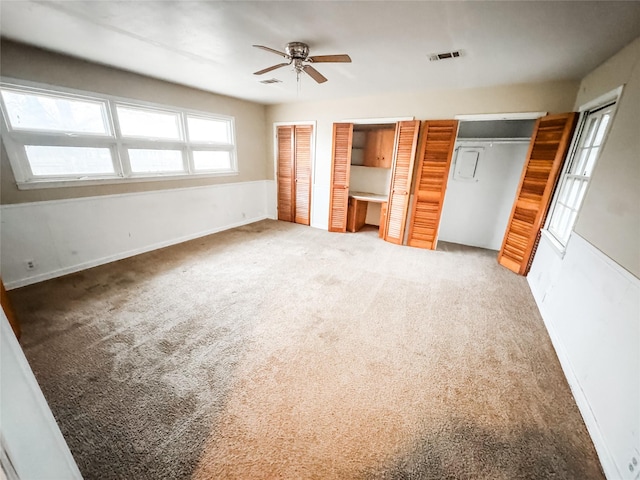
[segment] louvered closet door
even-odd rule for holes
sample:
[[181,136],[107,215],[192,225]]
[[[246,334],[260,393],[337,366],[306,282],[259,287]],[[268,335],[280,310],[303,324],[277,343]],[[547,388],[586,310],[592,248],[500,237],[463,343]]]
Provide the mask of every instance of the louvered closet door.
[[332,170],[330,197],[329,226],[329,231],[336,232],[346,232],[349,185],[351,154],[353,131],[353,124],[346,123],[344,124],[334,124],[333,129]]
[[567,153],[577,116],[574,112],[544,117],[537,121],[520,183],[498,259],[500,264],[521,275],[525,275],[528,271],[540,230],[544,222],[559,173]]
[[312,126],[308,125],[295,126],[294,135],[294,145],[295,157],[294,155],[295,173],[295,223],[306,225],[310,224],[311,177],[311,148]]
[[422,133],[420,151],[418,158],[417,176],[413,202],[408,242],[409,246],[431,249],[435,249],[437,244],[438,231],[456,136],[458,122],[453,120],[445,121],[428,121],[424,124]]
[[387,219],[387,226],[384,239],[392,243],[402,244],[403,240],[407,214],[414,161],[420,125],[420,121],[410,121],[398,122],[396,129],[396,134],[392,177],[388,202]]
[[294,193],[294,150],[293,146],[294,132],[293,126],[279,126],[277,129],[278,153],[278,172],[277,177],[278,199],[278,219],[290,222],[294,222],[294,204],[295,200]]

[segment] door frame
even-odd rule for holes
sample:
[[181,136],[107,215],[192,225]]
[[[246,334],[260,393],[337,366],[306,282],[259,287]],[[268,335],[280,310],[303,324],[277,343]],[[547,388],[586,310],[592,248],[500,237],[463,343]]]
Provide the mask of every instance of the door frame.
[[274,204],[275,219],[278,219],[278,189],[277,185],[278,179],[278,148],[277,133],[278,127],[287,126],[310,125],[312,129],[310,152],[311,156],[310,191],[311,196],[310,203],[310,225],[313,225],[314,213],[313,205],[314,197],[313,191],[315,186],[316,148],[317,122],[315,121],[296,121],[288,122],[286,121],[273,123],[272,137],[273,153],[273,171],[274,175],[273,180],[275,185]]

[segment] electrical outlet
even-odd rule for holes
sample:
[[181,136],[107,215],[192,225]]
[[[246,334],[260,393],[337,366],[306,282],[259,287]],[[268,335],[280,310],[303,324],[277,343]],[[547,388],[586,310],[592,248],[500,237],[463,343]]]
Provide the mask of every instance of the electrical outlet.
[[34,260],[25,260],[25,265],[27,270],[34,270],[36,267]]

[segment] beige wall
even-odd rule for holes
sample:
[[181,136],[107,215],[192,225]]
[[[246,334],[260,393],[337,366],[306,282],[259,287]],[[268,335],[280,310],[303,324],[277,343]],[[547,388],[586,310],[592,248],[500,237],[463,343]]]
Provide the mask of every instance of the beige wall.
[[270,161],[269,178],[273,178],[273,122],[317,121],[315,162],[313,173],[312,208],[312,226],[327,229],[332,138],[332,126],[334,122],[356,119],[400,117],[414,117],[419,120],[434,119],[452,119],[455,115],[526,112],[545,112],[556,113],[572,111],[579,82],[566,81],[459,90],[436,90],[319,102],[267,106],[267,121],[270,129],[269,142]]
[[1,40],[0,73],[4,77],[20,79],[151,102],[233,116],[235,120],[239,175],[229,176],[115,184],[84,187],[51,188],[19,191],[3,145],[1,150],[0,169],[0,203],[5,204],[143,191],[169,189],[225,183],[264,180],[268,175],[267,138],[265,106],[170,83],[26,46],[6,40]]
[[[517,85],[461,90],[435,90],[370,97],[366,97],[307,103],[286,104],[267,106],[267,120],[272,133],[274,122],[317,120],[317,129],[316,166],[320,166],[331,162],[331,146],[332,124],[341,120],[389,117],[414,117],[421,120],[430,119],[450,119],[459,114],[473,114],[540,111],[559,112],[572,111],[579,82],[567,82]],[[319,167],[317,173],[322,176],[315,179],[314,183],[329,183],[328,179]],[[273,163],[273,135],[269,135],[270,151]],[[273,177],[273,167],[268,173]]]
[[634,275],[640,278],[640,37],[595,70],[582,80],[575,105],[575,109],[622,85],[626,84],[615,114],[615,118],[595,169],[575,228],[576,232]]

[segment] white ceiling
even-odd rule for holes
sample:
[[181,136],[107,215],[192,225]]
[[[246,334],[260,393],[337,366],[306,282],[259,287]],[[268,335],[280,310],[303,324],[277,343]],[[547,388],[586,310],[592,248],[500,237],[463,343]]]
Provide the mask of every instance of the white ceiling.
[[[640,2],[543,1],[421,1],[332,2],[322,1],[179,1],[4,1],[0,1],[1,36],[63,53],[201,89],[268,104],[442,88],[461,88],[581,78],[640,34]],[[353,64],[319,64],[315,67],[330,80],[319,86],[305,75],[297,89],[294,71],[287,66],[258,78],[251,73],[282,61],[282,57],[251,47],[259,43],[282,51],[289,41],[304,41],[310,45],[312,55],[349,53]],[[428,54],[461,49],[464,55],[458,59],[429,62]],[[284,82],[265,86],[258,81],[276,77]]]

